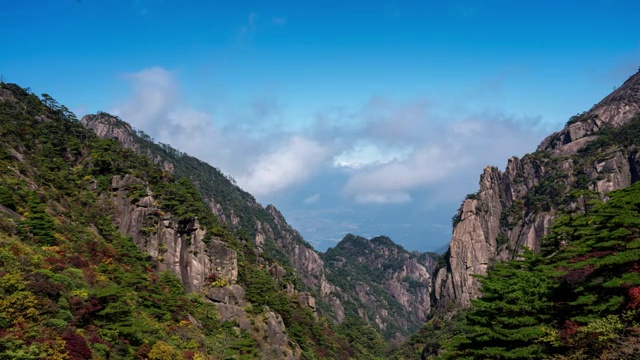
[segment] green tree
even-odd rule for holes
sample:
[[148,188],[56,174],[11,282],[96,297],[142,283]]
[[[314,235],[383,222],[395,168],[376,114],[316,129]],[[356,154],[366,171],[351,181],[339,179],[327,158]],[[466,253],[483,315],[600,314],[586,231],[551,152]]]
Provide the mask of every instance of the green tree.
[[31,194],[28,199],[28,205],[30,210],[26,217],[26,220],[22,222],[21,227],[29,238],[34,238],[40,245],[51,245],[55,243],[54,231],[55,223],[53,219],[45,210],[46,209],[45,205],[35,194]]
[[521,259],[505,262],[496,263],[486,277],[481,278],[483,296],[473,301],[473,305],[466,317],[467,335],[455,337],[448,353],[448,358],[489,359],[531,359],[544,357],[543,347],[536,341],[544,335],[541,326],[552,322],[552,302],[550,298],[556,284],[539,268],[541,258],[528,251],[523,254]]

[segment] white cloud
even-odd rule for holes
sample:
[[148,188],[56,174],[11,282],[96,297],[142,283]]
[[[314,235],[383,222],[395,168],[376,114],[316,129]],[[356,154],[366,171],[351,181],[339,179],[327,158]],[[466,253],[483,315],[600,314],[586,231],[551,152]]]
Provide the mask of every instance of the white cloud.
[[369,193],[359,194],[355,196],[355,200],[357,203],[364,204],[374,203],[379,204],[394,204],[410,202],[412,199],[408,193],[404,192],[389,192],[385,193]]
[[160,67],[148,68],[136,73],[126,74],[122,77],[130,82],[132,89],[132,93],[129,99],[111,111],[115,114],[121,117],[133,125],[144,129],[148,129],[158,117],[163,116],[177,102],[177,84],[172,73]]
[[356,169],[363,168],[367,166],[385,164],[390,162],[404,159],[411,152],[411,148],[396,148],[392,149],[388,148],[383,149],[373,143],[359,142],[351,148],[334,157],[333,162],[334,166],[352,168]]
[[[143,130],[158,141],[165,143],[208,162],[233,176],[244,189],[258,196],[274,194],[306,181],[317,172],[330,154],[329,149],[312,139],[298,135],[287,134],[282,128],[273,127],[280,122],[276,115],[279,111],[277,101],[269,97],[251,101],[250,114],[238,115],[242,118],[249,117],[247,124],[221,126],[215,123],[213,115],[193,109],[180,100],[177,82],[173,73],[161,68],[150,68],[131,74],[127,74],[124,78],[130,82],[132,89],[131,97],[117,106],[113,112],[139,129]],[[252,122],[260,123],[263,130],[248,136]]]
[[[199,158],[233,176],[241,187],[257,196],[259,200],[283,201],[308,210],[319,206],[320,192],[324,203],[331,203],[344,212],[339,215],[320,214],[319,226],[312,226],[318,239],[325,241],[348,232],[361,233],[375,225],[378,230],[396,220],[420,216],[412,222],[422,224],[422,220],[442,221],[446,229],[453,210],[467,192],[475,191],[479,174],[486,165],[504,166],[508,157],[533,150],[543,135],[534,119],[509,117],[499,113],[479,113],[435,103],[425,98],[400,102],[377,96],[360,107],[336,107],[317,113],[312,124],[292,126],[287,104],[271,94],[265,94],[236,103],[226,101],[212,112],[204,112],[191,106],[181,97],[176,74],[163,68],[154,67],[124,76],[131,86],[131,96],[115,107],[115,113],[156,139]],[[394,212],[372,216],[368,210],[383,211],[391,207]],[[306,216],[299,223],[302,231],[312,220]],[[367,205],[398,204],[392,207],[379,206],[367,207]],[[356,213],[351,212],[357,208],[368,214]],[[406,230],[395,230],[404,235]]]
[[309,178],[317,171],[318,167],[326,158],[328,154],[328,150],[316,142],[299,136],[293,136],[285,145],[270,153],[260,158],[252,167],[246,175],[238,178],[238,183],[246,190],[256,195],[262,195],[275,193],[286,189],[294,185],[300,184]]
[[342,190],[344,194],[359,203],[401,203],[412,199],[411,193],[420,190],[431,190],[438,194],[436,198],[446,198],[443,194],[457,194],[455,186],[459,186],[458,177],[480,172],[488,164],[503,166],[509,156],[533,149],[542,136],[535,136],[537,119],[518,119],[494,113],[468,114],[448,114],[427,100],[397,104],[387,99],[377,98],[368,103],[359,115],[364,125],[353,137],[366,139],[366,147],[357,142],[334,159],[334,165],[351,166],[350,176]]

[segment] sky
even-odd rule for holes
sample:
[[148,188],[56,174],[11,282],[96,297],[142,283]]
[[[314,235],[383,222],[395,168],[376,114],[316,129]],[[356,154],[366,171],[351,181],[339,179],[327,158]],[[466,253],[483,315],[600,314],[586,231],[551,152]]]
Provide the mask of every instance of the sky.
[[466,194],[476,192],[483,168],[488,165],[504,168],[509,157],[531,153],[545,136],[560,129],[570,116],[588,109],[637,70],[640,63],[640,27],[635,26],[640,8],[638,0],[532,1],[469,0],[411,1],[290,1],[48,0],[2,0],[0,15],[0,74],[4,81],[30,88],[35,94],[48,93],[79,116],[106,110],[160,141],[195,156],[222,170],[264,205],[273,203],[308,242],[323,251],[337,243],[347,232],[367,237],[386,235],[409,250],[432,251],[444,247],[451,237],[451,219]]

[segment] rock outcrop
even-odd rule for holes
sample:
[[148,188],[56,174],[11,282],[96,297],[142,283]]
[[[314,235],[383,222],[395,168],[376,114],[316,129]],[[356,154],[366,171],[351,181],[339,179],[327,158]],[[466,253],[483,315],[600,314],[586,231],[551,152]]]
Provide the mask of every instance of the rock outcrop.
[[221,320],[226,321],[236,322],[240,329],[244,330],[252,334],[252,338],[256,339],[263,359],[275,359],[290,360],[299,359],[302,352],[299,346],[288,337],[286,333],[286,328],[280,315],[270,311],[258,315],[254,317],[249,315],[244,308],[236,305],[228,304],[218,304]]
[[157,206],[152,194],[140,199],[132,199],[129,195],[128,187],[134,184],[142,184],[139,180],[131,176],[114,176],[111,186],[113,192],[114,212],[114,222],[122,233],[131,236],[138,247],[153,257],[157,261],[159,271],[171,270],[180,278],[188,291],[200,290],[207,282],[209,275],[214,274],[218,277],[232,284],[236,282],[238,275],[237,253],[223,242],[216,239],[211,239],[208,244],[204,242],[205,230],[200,227],[197,219],[182,222],[176,221],[171,214],[164,213]]
[[[94,115],[87,115],[82,118],[81,123],[91,129],[102,138],[114,138],[125,146],[148,157],[176,176],[188,177],[199,189],[214,214],[231,228],[251,237],[257,250],[281,261],[285,267],[280,272],[280,278],[285,276],[281,273],[292,271],[302,281],[303,289],[294,289],[294,293],[306,290],[320,295],[320,302],[329,303],[333,318],[341,322],[343,310],[340,303],[328,294],[336,291],[336,287],[326,280],[324,263],[319,254],[307,243],[302,238],[299,233],[288,224],[280,212],[272,205],[262,207],[255,198],[238,187],[230,177],[225,176],[217,169],[192,157],[165,146],[154,144],[151,139],[134,131],[130,125],[118,118],[105,113]],[[195,274],[193,279],[183,281],[196,289],[201,280]],[[148,211],[137,210],[137,221],[147,215]],[[182,274],[190,277],[193,273],[182,270]],[[133,229],[128,233],[132,235],[140,229]],[[213,266],[217,268],[217,264],[207,265],[200,266]],[[197,178],[200,173],[203,177]]]
[[516,256],[524,246],[536,251],[540,249],[542,237],[549,233],[551,224],[560,211],[586,211],[590,194],[604,198],[608,192],[626,187],[640,178],[638,151],[634,145],[613,142],[611,146],[596,148],[589,144],[599,139],[601,131],[627,126],[640,110],[640,73],[636,73],[616,90],[587,112],[572,118],[564,129],[544,139],[535,153],[509,160],[504,172],[494,167],[486,167],[480,178],[480,188],[478,192],[467,197],[458,211],[449,248],[444,258],[444,266],[438,269],[434,277],[432,298],[438,311],[445,311],[452,308],[470,306],[470,300],[479,296],[479,282],[472,274],[484,275],[492,261],[510,259]]
[[631,77],[620,87],[610,94],[588,111],[572,118],[564,129],[551,135],[544,139],[538,148],[538,151],[553,150],[555,154],[564,155],[574,154],[591,140],[594,139],[593,135],[605,126],[618,127],[625,124],[640,111],[640,72]]
[[127,123],[114,116],[104,113],[99,113],[94,115],[92,114],[86,115],[81,119],[81,123],[85,126],[91,128],[99,138],[111,138],[119,141],[123,146],[131,149],[137,152],[140,150],[140,145],[135,141],[133,128]]
[[356,314],[380,328],[387,338],[400,340],[418,328],[427,318],[430,312],[430,275],[436,264],[436,255],[409,252],[386,237],[377,237],[370,240],[352,235],[348,235],[335,247],[330,249],[323,256],[327,266],[327,276],[330,281],[338,285],[340,291],[329,293],[341,302],[348,313]]

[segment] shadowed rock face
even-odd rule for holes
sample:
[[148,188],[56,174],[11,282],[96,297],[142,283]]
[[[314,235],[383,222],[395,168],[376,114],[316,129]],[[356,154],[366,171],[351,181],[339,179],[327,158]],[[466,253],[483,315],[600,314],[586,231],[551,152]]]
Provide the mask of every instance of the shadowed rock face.
[[[469,306],[471,299],[478,297],[480,284],[472,274],[485,275],[490,261],[512,259],[524,245],[536,251],[540,249],[541,238],[549,233],[551,224],[557,216],[559,209],[579,211],[585,200],[578,198],[560,203],[558,197],[566,198],[572,189],[587,189],[599,193],[601,198],[608,192],[626,187],[640,178],[640,156],[634,146],[599,149],[588,156],[579,152],[597,137],[596,133],[605,127],[617,128],[628,123],[640,110],[640,73],[636,73],[616,90],[587,112],[574,118],[566,127],[543,140],[536,153],[527,155],[521,159],[511,157],[504,172],[494,167],[486,167],[480,178],[480,188],[477,194],[465,200],[458,211],[459,221],[454,227],[449,250],[444,260],[445,265],[436,271],[433,284],[433,295],[436,311],[445,311],[452,308]],[[542,205],[538,204],[540,199],[544,200]]]
[[386,237],[377,237],[370,240],[352,235],[347,235],[336,247],[328,250],[324,257],[327,268],[327,278],[338,285],[338,291],[330,294],[340,301],[347,311],[358,314],[369,322],[376,324],[387,338],[401,339],[419,327],[427,318],[430,312],[430,275],[436,263],[434,254],[425,254],[407,251]]
[[174,219],[171,214],[164,214],[155,204],[155,199],[150,195],[136,201],[128,197],[126,189],[128,185],[141,183],[135,178],[127,174],[125,177],[115,176],[112,181],[115,222],[121,232],[131,237],[139,248],[147,253],[156,260],[160,271],[171,270],[180,278],[188,291],[200,290],[205,284],[210,274],[214,274],[218,277],[226,280],[231,283],[235,283],[238,275],[237,255],[235,251],[227,247],[225,243],[214,238],[207,244],[203,241],[206,231],[200,227],[197,220],[185,222],[179,222]]
[[[303,282],[313,289],[320,288],[323,281],[323,263],[318,254],[309,245],[304,242],[298,232],[289,226],[278,210],[272,205],[263,208],[254,198],[233,184],[229,179],[207,164],[201,164],[215,175],[209,181],[217,184],[221,183],[232,190],[223,196],[216,197],[209,195],[205,199],[214,214],[233,229],[241,229],[242,217],[253,216],[246,223],[255,223],[255,244],[258,249],[265,250],[267,241],[272,241],[291,261],[292,265]],[[165,160],[147,146],[139,145],[150,140],[142,139],[136,134],[131,126],[118,118],[105,113],[100,113],[96,115],[87,115],[82,118],[81,123],[92,130],[101,138],[112,138],[117,140],[124,146],[147,156],[156,162],[162,165],[164,169],[172,173],[175,169],[175,164]],[[241,206],[245,209],[222,205],[230,203],[230,199],[236,201],[237,206]],[[204,185],[195,182],[196,186]]]

